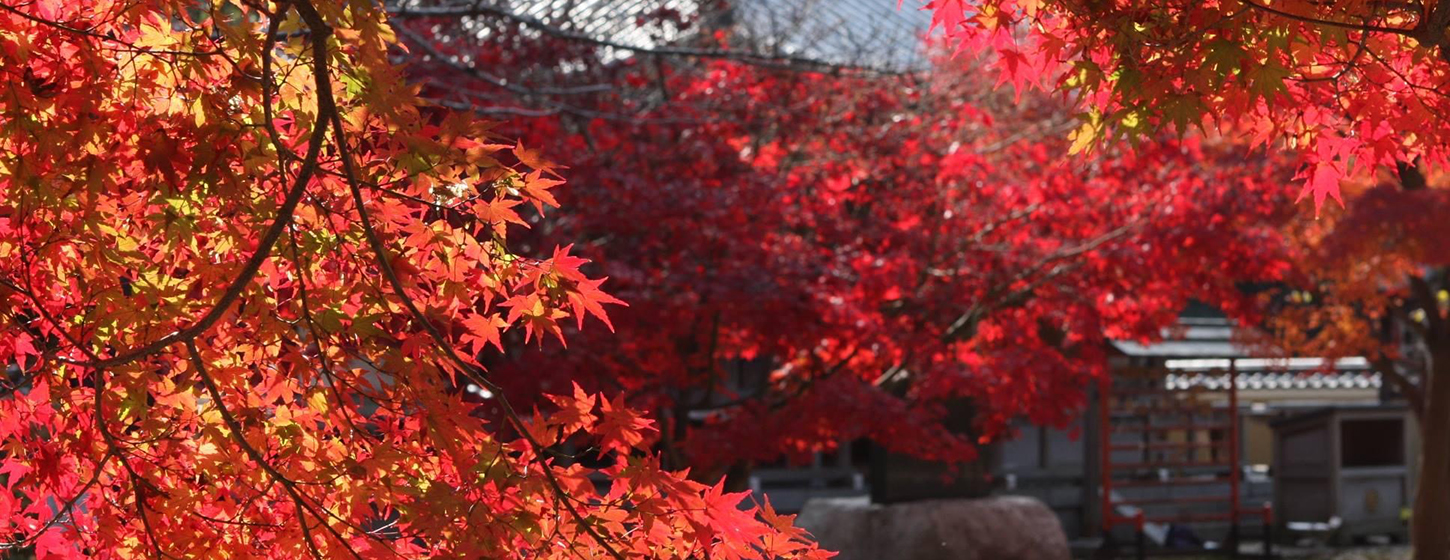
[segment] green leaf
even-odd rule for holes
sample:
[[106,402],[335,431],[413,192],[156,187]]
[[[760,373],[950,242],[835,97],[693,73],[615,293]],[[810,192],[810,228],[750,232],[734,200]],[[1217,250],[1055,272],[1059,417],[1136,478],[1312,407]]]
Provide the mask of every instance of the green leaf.
[[1220,38],[1210,42],[1205,46],[1207,50],[1204,60],[1204,67],[1213,71],[1218,79],[1213,81],[1214,85],[1222,84],[1223,80],[1239,70],[1245,54],[1239,43]]
[[1280,96],[1288,94],[1284,81],[1292,72],[1275,62],[1255,67],[1249,71],[1247,77],[1252,100],[1262,98],[1271,102]]

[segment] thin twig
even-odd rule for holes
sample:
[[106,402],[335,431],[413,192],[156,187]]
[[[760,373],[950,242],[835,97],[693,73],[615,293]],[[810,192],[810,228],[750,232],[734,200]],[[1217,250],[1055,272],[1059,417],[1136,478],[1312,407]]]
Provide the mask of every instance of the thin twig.
[[888,75],[910,74],[875,67],[834,63],[809,57],[735,50],[680,47],[647,47],[622,43],[560,28],[530,16],[519,14],[497,6],[477,2],[466,6],[387,6],[389,13],[395,18],[439,18],[444,17],[493,16],[535,29],[553,37],[596,46],[627,51],[645,55],[732,60],[768,68],[823,71],[831,73],[854,72]]

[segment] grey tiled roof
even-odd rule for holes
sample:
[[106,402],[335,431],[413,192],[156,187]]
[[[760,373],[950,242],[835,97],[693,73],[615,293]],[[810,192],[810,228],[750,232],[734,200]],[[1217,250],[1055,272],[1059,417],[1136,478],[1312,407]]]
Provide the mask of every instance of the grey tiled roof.
[[[1380,389],[1382,382],[1380,374],[1367,370],[1337,371],[1308,373],[1300,371],[1271,371],[1239,372],[1236,382],[1239,390],[1331,390]],[[1195,388],[1211,390],[1227,389],[1228,373],[1200,373],[1171,373],[1164,380],[1165,387],[1170,390],[1185,390]]]
[[1187,358],[1233,358],[1250,356],[1249,349],[1233,342],[1234,326],[1226,319],[1185,318],[1180,320],[1175,328],[1165,329],[1162,334],[1164,340],[1147,344],[1134,341],[1112,341],[1111,343],[1117,350],[1130,357]]
[[1227,370],[1231,361],[1237,370],[1236,384],[1240,390],[1349,390],[1378,389],[1382,383],[1380,374],[1372,370],[1363,358],[1354,357],[1331,361],[1313,357],[1275,358],[1256,358],[1251,349],[1235,342],[1235,327],[1226,319],[1199,319],[1180,320],[1176,328],[1164,330],[1164,341],[1146,344],[1130,341],[1112,341],[1113,347],[1129,357],[1162,358],[1168,373],[1164,379],[1164,387],[1170,390],[1185,390],[1199,388],[1210,390],[1227,389],[1229,380]]
[[1153,357],[1170,358],[1221,357],[1228,358],[1249,356],[1249,350],[1226,340],[1220,341],[1188,340],[1170,340],[1149,344],[1144,344],[1132,341],[1112,341],[1112,345],[1126,355],[1133,357]]
[[[920,40],[932,21],[921,0],[904,0],[898,10],[896,0],[727,0],[723,5],[714,0],[479,0],[484,3],[516,15],[598,39],[637,48],[651,49],[681,40],[687,33],[668,25],[659,25],[650,15],[661,9],[673,10],[689,18],[702,17],[702,6],[728,5],[731,9],[728,20],[735,32],[731,47],[747,49],[765,54],[803,57],[833,64],[866,66],[886,70],[903,70],[921,68],[925,62]],[[466,5],[476,0],[443,1],[443,5]],[[429,4],[428,0],[404,0],[403,4]],[[630,56],[630,52],[619,52],[618,57]]]
[[898,9],[897,0],[736,0],[733,4],[738,11],[739,34],[760,35],[774,39],[775,47],[789,54],[809,57],[835,63],[868,66],[893,70],[919,69],[926,64],[921,40],[931,25],[931,14],[921,8],[921,0],[904,0]]
[[660,10],[674,10],[691,19],[698,14],[699,0],[492,0],[492,3],[513,13],[551,25],[556,25],[593,37],[636,47],[650,48],[677,40],[680,36],[679,31],[671,26],[661,26],[654,23],[640,26],[640,22],[654,22],[650,15]]

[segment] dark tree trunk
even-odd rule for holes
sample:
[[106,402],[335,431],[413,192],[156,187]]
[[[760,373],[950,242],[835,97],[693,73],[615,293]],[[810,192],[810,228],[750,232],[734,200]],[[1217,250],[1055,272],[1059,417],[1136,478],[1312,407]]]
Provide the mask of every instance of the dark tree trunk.
[[742,492],[750,489],[749,482],[750,476],[753,470],[753,465],[748,461],[740,460],[731,464],[727,470],[725,476],[725,492]]
[[1436,333],[1436,340],[1429,341],[1431,360],[1424,391],[1426,407],[1420,424],[1420,470],[1411,526],[1411,535],[1415,560],[1450,560],[1450,346],[1444,333]]

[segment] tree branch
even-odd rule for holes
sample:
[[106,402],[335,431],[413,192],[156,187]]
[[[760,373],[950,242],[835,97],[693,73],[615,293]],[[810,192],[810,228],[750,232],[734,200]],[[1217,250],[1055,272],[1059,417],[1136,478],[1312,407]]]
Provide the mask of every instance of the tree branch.
[[1399,372],[1393,360],[1382,353],[1371,361],[1371,365],[1381,374],[1382,378],[1390,382],[1406,398],[1412,411],[1417,418],[1422,415],[1425,407],[1423,393],[1420,388],[1406,376]]
[[1435,291],[1426,278],[1422,275],[1412,274],[1408,279],[1411,291],[1418,305],[1426,316],[1426,343],[1438,343],[1440,337],[1445,335],[1445,319],[1441,316],[1438,302]]
[[[293,214],[306,191],[306,187],[317,170],[322,146],[325,140],[328,118],[336,109],[335,104],[321,103],[324,94],[330,99],[331,82],[327,74],[326,57],[326,41],[331,29],[324,27],[311,29],[315,61],[314,78],[319,100],[317,107],[318,114],[309,138],[309,146],[303,162],[272,223],[264,232],[255,250],[244,263],[242,269],[207,313],[188,327],[175,331],[152,342],[106,359],[77,364],[97,369],[112,368],[151,354],[175,343],[193,339],[219,321],[225,313],[252,281],[293,218]],[[271,50],[270,42],[263,48]]]
[[1032,280],[1025,286],[1009,291],[1010,287],[1022,281],[1026,281],[1054,263],[1092,251],[1104,244],[1125,234],[1133,228],[1135,224],[1127,224],[1073,247],[1056,251],[1032,266],[992,289],[981,300],[985,302],[991,302],[984,305],[974,305],[956,319],[943,332],[940,338],[945,342],[957,340],[964,337],[969,338],[980,318],[992,311],[1019,304],[1046,282],[1077,268],[1077,265],[1056,265],[1046,274]]
[[185,344],[190,362],[204,388],[217,408],[234,441],[243,452],[271,479],[282,486],[299,510],[298,521],[312,555],[319,560],[323,558],[314,541],[304,513],[310,514],[320,522],[324,528],[358,560],[362,560],[360,556],[341,535],[326,522],[320,514],[311,507],[293,481],[272,466],[260,452],[246,440],[243,426],[238,422],[224,402],[223,397],[213,378],[209,374],[193,340],[187,339]]
[[206,57],[224,54],[222,50],[204,51],[184,51],[146,48],[133,45],[120,40],[111,34],[100,34],[91,29],[85,29],[59,22],[49,20],[27,13],[0,1],[0,11],[8,12],[29,21],[57,29],[61,31],[107,42],[115,43],[124,46],[121,51],[140,54],[200,57]]
[[1401,188],[1406,191],[1414,191],[1426,189],[1428,185],[1427,179],[1421,169],[1418,159],[1414,162],[1397,161],[1396,164],[1397,173],[1401,184]]
[[486,4],[482,1],[467,5],[419,6],[404,6],[392,5],[385,7],[391,16],[401,19],[491,16],[532,28],[553,37],[596,46],[633,52],[640,55],[733,60],[747,64],[769,68],[819,71],[836,73],[849,71],[888,75],[897,75],[911,73],[891,71],[873,67],[833,63],[809,57],[789,55],[776,55],[745,51],[680,47],[646,47],[622,43],[560,28],[549,24],[531,16],[515,13],[501,7]]
[[1369,32],[1389,33],[1410,36],[1414,35],[1414,29],[1399,28],[1325,20],[1319,19],[1282,10],[1248,0],[1239,0],[1244,4],[1250,7],[1267,13],[1305,23],[1334,27],[1351,30]]
[[[386,248],[372,223],[361,189],[362,182],[352,159],[342,121],[338,115],[330,89],[324,89],[319,94],[319,104],[333,107],[328,113],[351,195],[357,210],[364,234],[381,272],[406,310],[420,325],[454,365],[460,369],[469,379],[492,392],[504,413],[523,439],[540,452],[535,455],[534,461],[540,463],[546,482],[575,522],[616,560],[625,560],[624,556],[590,523],[583,516],[570,500],[571,496],[562,486],[542,452],[545,448],[528,430],[526,424],[505,397],[502,388],[486,378],[484,372],[460,357],[444,335],[421,311],[409,295],[387,257]],[[304,20],[321,19],[313,8],[304,1],[296,5]]]
[[593,84],[584,86],[561,88],[533,88],[509,82],[503,78],[484,71],[472,65],[460,62],[454,57],[444,53],[431,41],[418,35],[406,26],[396,26],[397,30],[402,36],[418,46],[427,54],[439,60],[451,68],[494,86],[519,95],[573,95],[602,92],[614,88],[610,84]]

